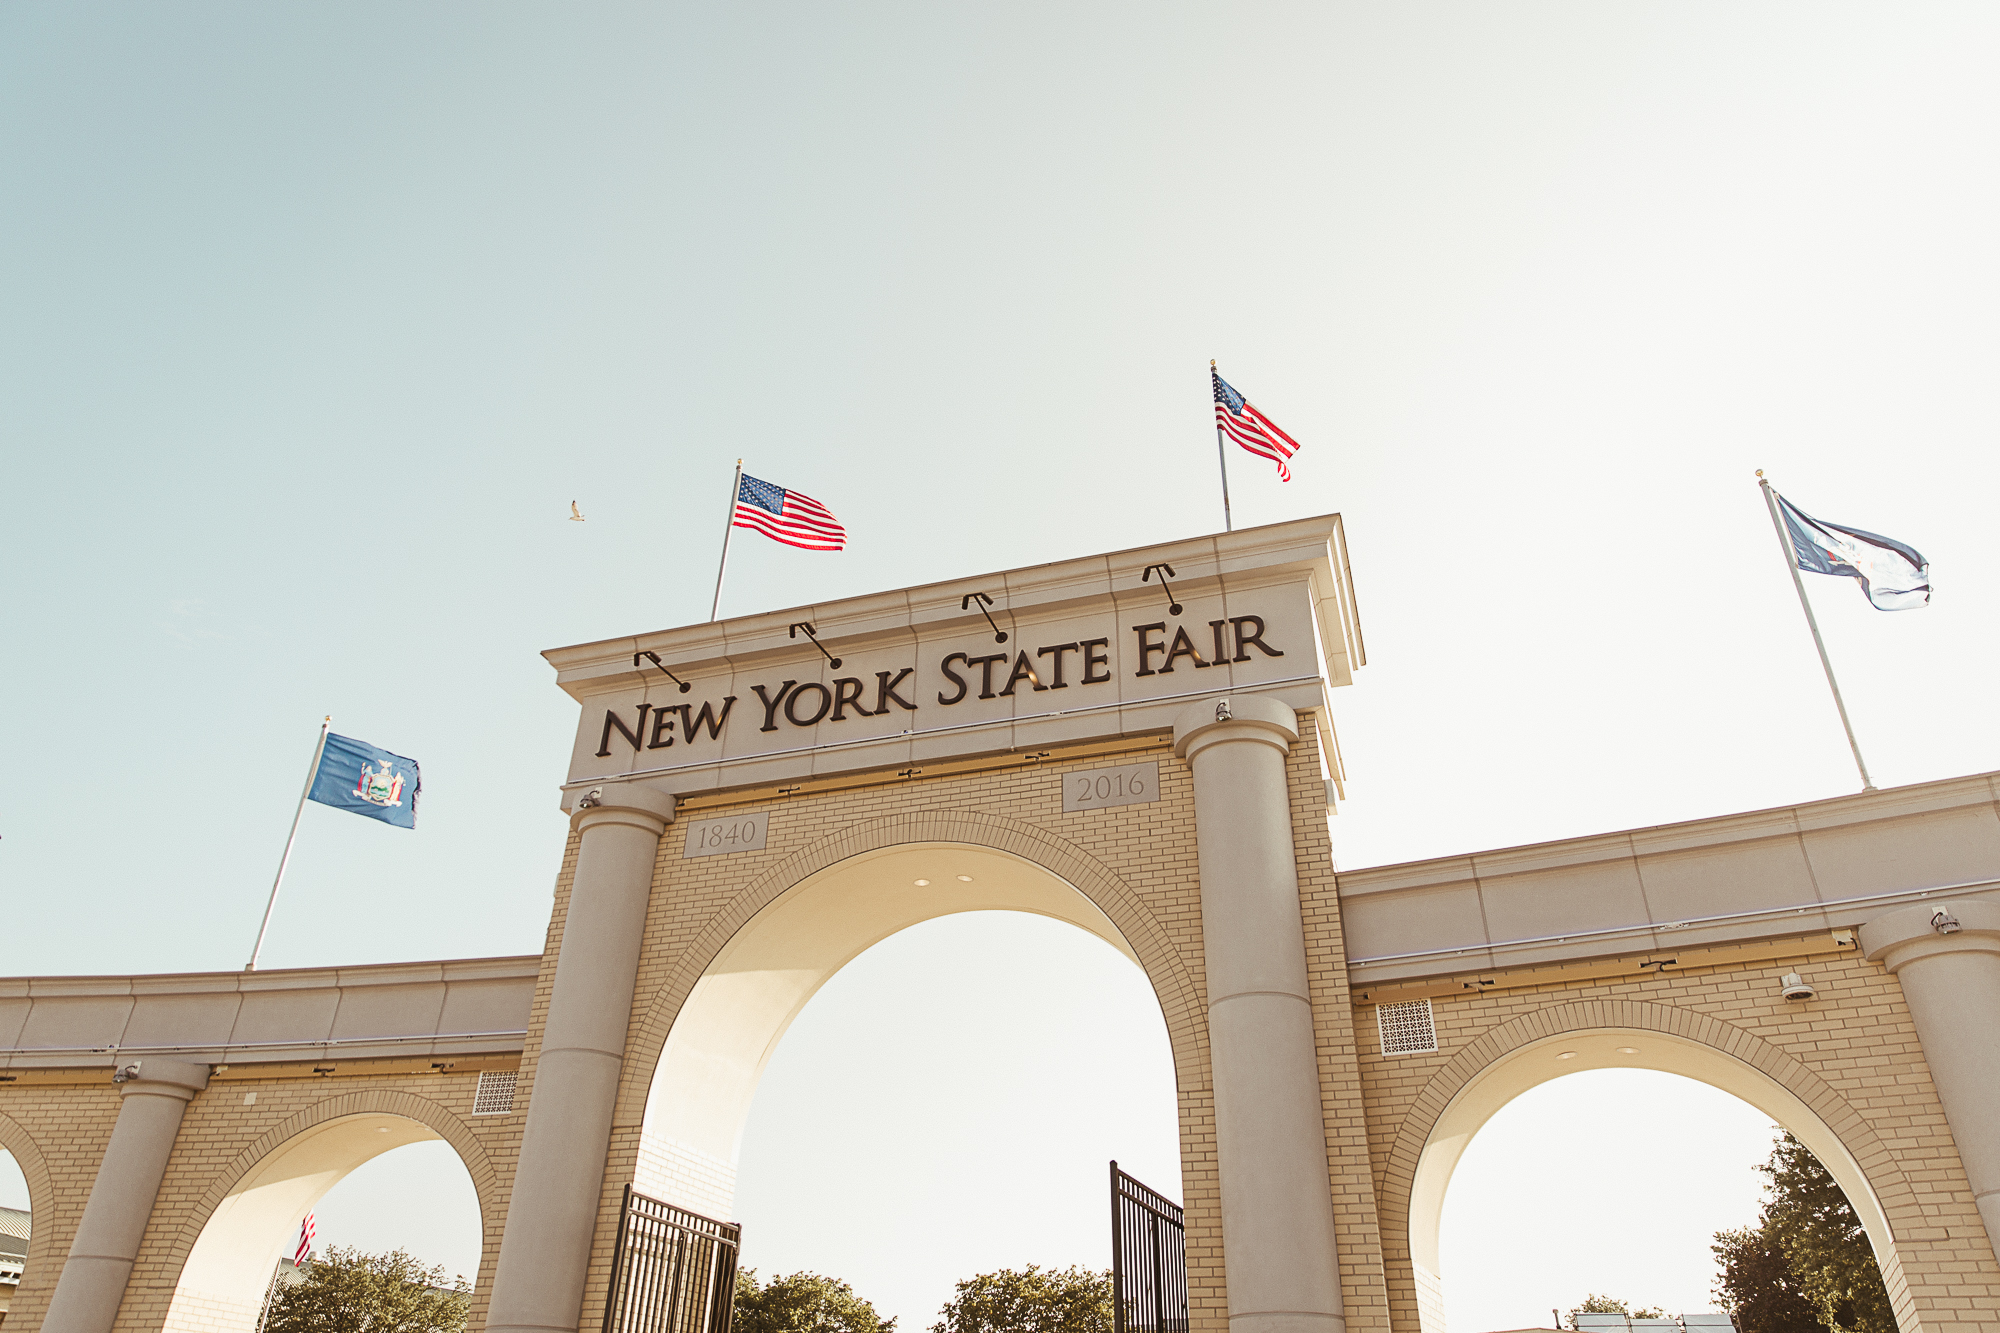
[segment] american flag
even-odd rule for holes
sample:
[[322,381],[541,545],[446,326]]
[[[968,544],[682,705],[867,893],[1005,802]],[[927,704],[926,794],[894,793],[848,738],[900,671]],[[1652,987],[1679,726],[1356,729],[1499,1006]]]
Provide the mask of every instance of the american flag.
[[809,550],[840,551],[845,546],[845,530],[823,505],[802,494],[744,474],[741,478],[731,525],[757,530],[780,542]]
[[1222,431],[1248,451],[1276,462],[1281,481],[1289,481],[1292,477],[1285,461],[1299,449],[1298,444],[1253,406],[1238,391],[1221,379],[1212,366],[1211,373],[1217,424]]
[[314,1214],[309,1211],[303,1220],[297,1245],[293,1259],[295,1267],[302,1266],[312,1253],[316,1236]]

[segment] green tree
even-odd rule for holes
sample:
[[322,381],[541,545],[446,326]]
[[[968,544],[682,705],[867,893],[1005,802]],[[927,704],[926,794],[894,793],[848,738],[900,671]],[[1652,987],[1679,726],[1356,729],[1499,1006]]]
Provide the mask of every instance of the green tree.
[[1825,1333],[1817,1308],[1803,1293],[1783,1250],[1765,1228],[1759,1227],[1717,1232],[1712,1249],[1721,1268],[1713,1291],[1720,1305],[1731,1315],[1739,1333]]
[[1665,1317],[1663,1310],[1655,1307],[1642,1308],[1635,1311],[1621,1298],[1593,1293],[1587,1296],[1582,1304],[1571,1312],[1571,1328],[1575,1327],[1575,1316],[1579,1314],[1598,1313],[1611,1313],[1624,1314],[1630,1317],[1654,1319]]
[[1896,1324],[1880,1271],[1864,1228],[1841,1189],[1817,1159],[1788,1132],[1775,1144],[1771,1159],[1759,1169],[1770,1178],[1772,1199],[1763,1210],[1763,1223],[1784,1253],[1804,1296],[1817,1308],[1825,1327],[1865,1333],[1896,1333]]
[[266,1333],[463,1333],[472,1291],[461,1275],[448,1287],[443,1266],[427,1268],[401,1249],[380,1255],[330,1246],[307,1265],[303,1282],[282,1289],[272,1303]]
[[[1714,1293],[1744,1333],[1795,1333],[1798,1304],[1810,1309],[1816,1328],[1857,1333],[1895,1333],[1896,1325],[1880,1271],[1864,1228],[1836,1182],[1812,1154],[1789,1133],[1782,1134],[1767,1162],[1757,1168],[1770,1179],[1758,1226],[1753,1231],[1717,1233],[1714,1251],[1723,1267]],[[1782,1258],[1783,1278],[1776,1271]]]
[[1023,1270],[1000,1270],[957,1283],[955,1299],[941,1309],[941,1320],[929,1333],[1109,1333],[1114,1325],[1111,1273],[1076,1268],[1044,1271],[1034,1264]]
[[872,1304],[856,1295],[847,1283],[808,1272],[773,1276],[768,1283],[760,1286],[752,1269],[738,1270],[732,1333],[894,1333],[895,1319],[882,1320]]

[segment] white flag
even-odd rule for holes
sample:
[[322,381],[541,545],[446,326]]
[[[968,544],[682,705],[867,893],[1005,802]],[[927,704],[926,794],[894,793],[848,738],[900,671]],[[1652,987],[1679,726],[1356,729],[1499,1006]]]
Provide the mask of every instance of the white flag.
[[1814,519],[1779,494],[1778,499],[1801,571],[1856,578],[1874,608],[1886,611],[1921,608],[1929,603],[1928,561],[1912,547],[1872,533]]

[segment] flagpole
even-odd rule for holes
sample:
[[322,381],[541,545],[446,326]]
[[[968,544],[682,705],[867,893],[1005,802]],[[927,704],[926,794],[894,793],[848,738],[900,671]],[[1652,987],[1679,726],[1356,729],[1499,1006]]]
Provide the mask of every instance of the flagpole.
[[[1225,532],[1233,532],[1233,527],[1227,482],[1226,449],[1223,430],[1218,419],[1216,430],[1218,449],[1218,457],[1221,474],[1222,496],[1225,513]],[[1216,361],[1211,359],[1212,379],[1216,372]]]
[[264,915],[250,959],[244,970],[251,973],[255,970],[293,848],[303,808],[316,777],[330,727],[330,715],[324,718],[313,756],[295,813]]
[[716,620],[723,583],[735,508],[741,493],[742,461],[739,457],[736,465],[726,517],[725,533],[715,592],[711,610],[710,623]]
[[1799,573],[1797,553],[1779,513],[1774,491],[1760,468],[1757,474],[1772,521],[1780,542],[1793,583],[1806,618],[1853,755],[1864,784],[1863,791],[1876,791],[1866,765],[1844,703],[1843,697]]

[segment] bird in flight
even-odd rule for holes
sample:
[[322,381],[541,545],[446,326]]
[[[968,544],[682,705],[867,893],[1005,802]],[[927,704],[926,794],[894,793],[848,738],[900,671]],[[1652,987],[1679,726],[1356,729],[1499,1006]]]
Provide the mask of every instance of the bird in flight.
[[573,500],[571,506],[572,513],[569,517],[571,521],[586,521],[584,516],[580,512],[577,502]]

